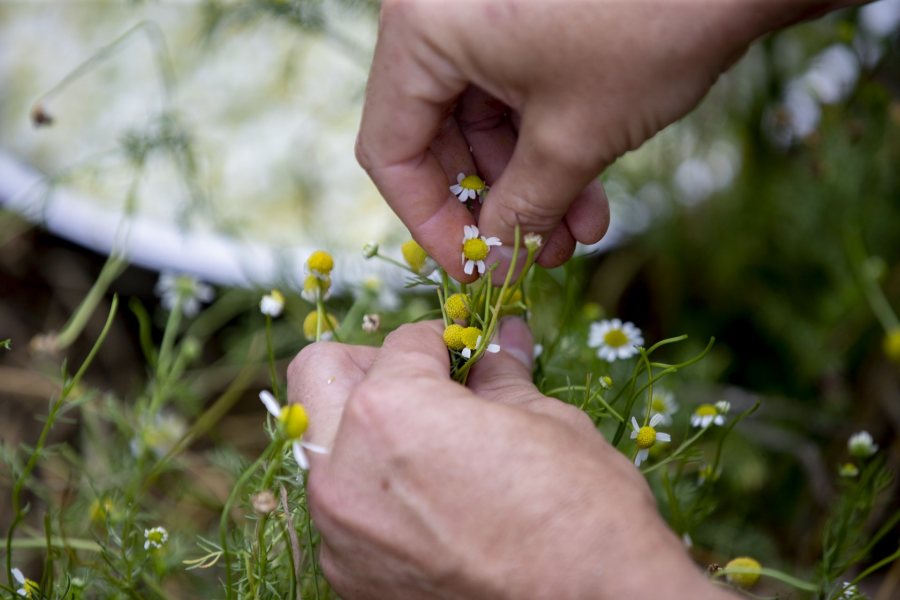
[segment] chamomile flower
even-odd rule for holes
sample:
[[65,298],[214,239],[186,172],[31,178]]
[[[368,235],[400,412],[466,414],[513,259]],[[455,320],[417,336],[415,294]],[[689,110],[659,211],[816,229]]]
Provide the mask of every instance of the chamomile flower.
[[618,318],[609,320],[602,320],[591,324],[587,343],[589,347],[596,348],[598,357],[605,361],[610,362],[620,359],[627,359],[638,353],[636,346],[641,346],[644,342],[640,329],[630,322],[623,322]]
[[[461,351],[462,356],[467,359],[471,357],[473,353],[481,344],[483,334],[482,330],[476,327],[465,327],[461,333],[460,336],[464,346]],[[488,343],[485,349],[487,352],[496,353],[500,351],[500,346],[496,344]]]
[[264,295],[260,301],[259,307],[262,314],[274,318],[279,317],[283,312],[285,301],[283,294],[278,289],[272,289],[270,293]]
[[289,404],[283,407],[279,405],[277,401],[269,391],[264,390],[259,393],[259,398],[269,413],[277,419],[286,438],[292,442],[292,450],[294,458],[300,468],[305,470],[309,468],[309,462],[304,450],[308,450],[315,453],[327,454],[327,449],[317,445],[302,441],[302,437],[308,427],[308,416],[303,406],[297,403]]
[[847,443],[849,453],[853,456],[859,458],[865,458],[874,454],[878,449],[878,445],[874,443],[873,439],[870,433],[866,431],[860,431],[850,436]]
[[[318,328],[318,311],[312,310],[304,319],[302,327],[304,335],[308,341],[316,341]],[[337,318],[332,313],[326,313],[321,328],[320,340],[328,340],[332,338],[334,330],[336,330],[338,326]]]
[[720,426],[724,425],[725,419],[715,405],[709,404],[702,404],[695,409],[690,420],[692,426],[702,428],[707,427],[713,424]]
[[412,271],[421,276],[428,276],[437,268],[437,264],[415,240],[409,240],[401,244],[401,253],[405,261]]
[[17,582],[22,586],[15,591],[20,596],[30,598],[37,597],[40,592],[39,584],[33,580],[26,578],[23,574],[21,570],[17,568],[13,568],[12,571],[13,576]]
[[310,274],[305,277],[303,288],[301,292],[301,296],[310,303],[315,303],[320,299],[324,301],[330,297],[330,293],[332,280],[330,276],[325,276],[314,274]]
[[469,306],[470,303],[469,298],[466,294],[456,293],[449,296],[445,302],[444,309],[448,317],[452,320],[464,320],[468,318],[470,313]]
[[470,226],[464,226],[464,237],[462,243],[462,251],[461,255],[465,273],[470,276],[477,266],[479,275],[483,275],[486,269],[484,259],[488,256],[491,246],[502,246],[501,241],[496,237],[485,238],[484,236],[480,236],[477,226]]
[[759,580],[761,572],[761,565],[756,559],[749,557],[737,557],[728,562],[725,567],[726,571],[734,568],[735,572],[727,572],[726,577],[728,581],[742,588],[747,589],[751,588]]
[[194,317],[199,311],[201,304],[210,302],[214,297],[214,292],[212,287],[199,281],[190,275],[170,273],[161,274],[154,291],[161,299],[161,304],[165,309],[171,311],[178,305],[183,314],[188,317]]
[[460,171],[457,176],[457,183],[449,187],[452,194],[458,198],[461,203],[482,196],[487,187],[484,181],[477,175],[466,175]]
[[144,550],[153,549],[158,549],[165,545],[168,539],[168,533],[166,529],[160,526],[157,526],[150,529],[144,529],[144,535],[145,539],[144,546]]
[[674,397],[673,392],[660,388],[654,388],[652,396],[649,401],[651,414],[657,414],[662,415],[663,419],[659,423],[666,426],[672,424],[672,416],[678,410],[679,406]]
[[639,426],[636,418],[632,416],[631,423],[633,430],[630,437],[635,440],[638,450],[633,463],[638,467],[644,462],[648,456],[651,448],[658,442],[666,443],[671,441],[671,436],[667,433],[657,431],[655,427],[661,423],[663,416],[657,413],[652,416],[648,425],[643,426]]
[[309,257],[306,262],[306,267],[309,274],[321,278],[329,278],[334,266],[334,259],[328,252],[321,250],[315,250]]

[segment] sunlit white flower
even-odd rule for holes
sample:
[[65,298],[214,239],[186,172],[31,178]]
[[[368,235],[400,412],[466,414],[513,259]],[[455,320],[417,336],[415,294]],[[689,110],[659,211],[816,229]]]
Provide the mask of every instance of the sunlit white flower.
[[709,404],[702,404],[695,409],[691,417],[691,425],[695,427],[703,428],[714,424],[720,426],[724,425],[725,421],[724,417],[719,411],[715,405]]
[[285,303],[285,299],[282,293],[278,289],[273,289],[270,293],[263,296],[260,302],[259,307],[262,314],[274,318],[279,317],[283,311]]
[[292,449],[294,458],[300,468],[305,470],[309,468],[309,462],[304,449],[319,454],[327,454],[327,449],[317,445],[302,441],[302,437],[308,426],[308,416],[302,405],[297,403],[292,403],[283,407],[279,405],[274,396],[268,390],[264,390],[259,393],[259,397],[269,413],[280,422],[285,435],[292,443]]
[[674,397],[673,392],[660,388],[654,388],[652,396],[650,399],[650,408],[651,414],[660,414],[663,418],[660,422],[661,425],[670,425],[672,422],[672,416],[678,410],[679,406]]
[[144,545],[144,549],[147,550],[151,548],[157,549],[162,547],[168,541],[168,533],[166,529],[160,526],[157,526],[150,529],[145,529],[144,532],[145,540]]
[[20,569],[13,567],[12,572],[13,576],[17,582],[22,586],[16,590],[18,595],[28,598],[32,598],[39,593],[40,589],[38,583],[25,577]]
[[162,306],[167,310],[171,311],[179,304],[183,314],[188,317],[196,315],[199,311],[201,303],[209,303],[214,297],[214,292],[212,287],[197,280],[190,275],[169,273],[161,274],[154,291],[161,299]]
[[484,260],[487,257],[491,246],[501,246],[502,242],[496,237],[485,238],[484,236],[480,236],[477,226],[473,226],[466,225],[464,228],[464,236],[462,244],[462,251],[461,255],[465,273],[470,276],[476,267],[480,276],[484,274],[486,267]]
[[878,445],[874,443],[873,439],[870,433],[866,431],[860,431],[850,436],[848,440],[848,450],[851,455],[860,458],[865,458],[874,454],[878,449]]
[[654,446],[656,442],[661,442],[666,443],[671,441],[671,436],[667,433],[657,431],[655,427],[660,424],[663,418],[661,414],[654,414],[651,418],[648,425],[640,426],[633,415],[631,419],[631,423],[633,430],[630,437],[635,440],[638,451],[634,459],[634,464],[639,467],[648,457],[650,448]]
[[638,353],[636,346],[641,346],[644,342],[640,329],[630,322],[623,322],[618,318],[609,320],[603,320],[591,324],[588,339],[588,346],[596,348],[598,357],[608,362],[614,361],[618,359],[627,359]]
[[465,202],[471,199],[475,199],[476,196],[481,197],[487,187],[484,181],[476,175],[471,175],[467,176],[461,172],[457,176],[457,183],[450,186],[450,190],[461,202]]

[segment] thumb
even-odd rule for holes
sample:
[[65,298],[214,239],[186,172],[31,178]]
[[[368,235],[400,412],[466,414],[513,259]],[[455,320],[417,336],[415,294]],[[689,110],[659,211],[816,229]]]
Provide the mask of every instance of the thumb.
[[506,317],[501,321],[498,335],[495,341],[500,345],[500,352],[494,354],[486,353],[472,368],[468,381],[468,386],[472,391],[486,399],[511,404],[523,404],[542,396],[532,382],[533,337],[526,323],[519,317]]
[[[538,233],[546,240],[551,240],[555,231],[566,226],[564,218],[572,205],[601,169],[591,150],[592,143],[584,142],[585,132],[554,115],[540,114],[531,111],[524,114],[519,136],[509,163],[486,198],[478,219],[479,229],[487,236],[498,236],[505,245],[498,250],[509,252],[517,224],[523,234]],[[597,221],[598,230],[607,216],[598,210],[583,215],[584,219]]]

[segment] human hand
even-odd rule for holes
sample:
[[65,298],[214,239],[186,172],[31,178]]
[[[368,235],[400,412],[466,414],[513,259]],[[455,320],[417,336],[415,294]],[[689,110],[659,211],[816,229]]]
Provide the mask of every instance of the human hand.
[[715,597],[721,593],[703,578],[659,516],[646,483],[629,461],[602,438],[582,411],[540,394],[531,383],[531,335],[521,319],[506,319],[500,330],[501,353],[486,356],[473,367],[468,389],[449,380],[447,351],[436,322],[405,325],[390,335],[381,349],[320,342],[304,349],[289,368],[289,400],[305,404],[310,418],[309,440],[332,449],[328,456],[313,456],[309,481],[310,510],[322,536],[321,567],[336,590],[346,598],[540,598]]
[[476,217],[447,190],[459,172],[482,175],[492,189],[477,218],[482,234],[499,237],[508,247],[517,223],[523,232],[542,233],[546,242],[538,263],[553,267],[570,258],[576,241],[593,244],[603,236],[609,223],[609,207],[595,176],[616,159],[692,109],[721,74],[755,38],[772,29],[845,2],[729,0],[715,2],[668,0],[648,2],[546,0],[445,2],[433,0],[383,0],[379,33],[357,145],[357,158],[416,239],[455,279],[466,280],[459,261],[463,226],[474,224]]

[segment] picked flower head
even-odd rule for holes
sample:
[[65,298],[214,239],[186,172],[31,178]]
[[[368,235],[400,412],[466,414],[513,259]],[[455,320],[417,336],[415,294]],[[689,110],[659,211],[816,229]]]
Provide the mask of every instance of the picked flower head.
[[471,275],[477,266],[479,275],[483,275],[486,269],[484,259],[488,256],[491,246],[502,246],[502,242],[496,237],[485,238],[484,236],[480,236],[477,226],[467,224],[464,228],[464,236],[462,244],[462,263],[464,266],[464,271],[467,275]]
[[332,280],[330,276],[325,276],[310,274],[305,277],[303,289],[300,295],[309,302],[314,303],[321,299],[322,301],[329,299]]
[[695,409],[691,417],[691,425],[695,427],[704,428],[714,424],[720,426],[724,425],[725,421],[724,417],[719,411],[715,405],[709,404],[702,404]]
[[[464,345],[461,352],[462,356],[467,359],[471,357],[473,353],[481,344],[483,333],[481,329],[476,327],[465,327],[460,335],[461,339]],[[500,351],[500,345],[489,343],[485,349],[487,352],[496,353]]]
[[630,437],[635,440],[638,451],[634,460],[634,464],[639,467],[649,455],[650,448],[654,446],[656,442],[661,442],[666,443],[671,441],[671,436],[667,433],[657,431],[655,427],[660,424],[663,419],[662,415],[657,413],[652,416],[648,425],[640,426],[633,415],[631,419],[631,423],[633,430]]
[[874,454],[878,449],[878,445],[874,443],[873,439],[870,433],[866,431],[860,431],[850,436],[848,440],[848,450],[851,455],[858,458],[866,458]]
[[458,198],[461,203],[482,196],[487,187],[484,181],[478,176],[473,174],[467,176],[461,172],[457,176],[457,183],[449,187],[452,194]]
[[168,539],[168,531],[163,527],[157,526],[150,529],[145,529],[144,534],[145,538],[144,547],[145,550],[152,549],[158,549],[165,545]]
[[452,323],[445,328],[442,336],[445,344],[450,350],[459,351],[465,347],[465,343],[463,340],[463,332],[465,328],[458,324]]
[[282,407],[268,390],[264,390],[259,393],[259,398],[271,415],[278,419],[285,437],[292,442],[292,450],[294,458],[300,468],[305,470],[309,468],[309,462],[303,449],[320,454],[327,454],[327,449],[317,445],[302,441],[302,436],[306,432],[309,423],[308,416],[303,406],[297,403],[292,403]]
[[285,299],[282,293],[276,289],[272,289],[270,293],[263,296],[260,302],[259,307],[262,314],[273,318],[277,318],[282,314],[285,302]]
[[310,274],[320,277],[329,277],[334,265],[334,260],[331,254],[322,250],[315,250],[306,261],[306,266]]
[[674,397],[673,392],[660,388],[654,388],[653,393],[649,401],[651,414],[657,414],[662,415],[663,419],[659,421],[661,425],[670,425],[672,422],[672,416],[678,410],[679,406]]
[[25,577],[20,569],[13,567],[12,572],[14,579],[22,586],[15,591],[19,595],[30,599],[38,596],[40,592],[40,588],[37,582],[34,581]]
[[427,253],[424,248],[415,241],[411,239],[401,244],[401,252],[407,264],[414,273],[423,276],[427,276],[433,272],[437,267],[436,263]]
[[470,303],[469,298],[466,294],[456,293],[449,296],[446,301],[444,307],[448,317],[453,320],[464,320],[468,318],[470,314],[469,305]]
[[524,245],[526,249],[532,252],[535,252],[542,247],[543,243],[543,239],[541,235],[536,233],[531,232],[524,235],[523,240]]
[[747,589],[752,587],[759,580],[762,568],[760,563],[756,559],[749,557],[737,557],[728,562],[725,567],[726,571],[734,568],[735,572],[727,572],[726,577],[728,581],[742,588]]
[[644,342],[640,329],[630,322],[623,322],[618,318],[596,322],[591,324],[587,343],[589,347],[596,348],[598,357],[605,361],[610,362],[620,359],[627,359],[638,353],[636,346],[641,346]]
[[182,274],[167,273],[161,274],[154,291],[161,299],[161,304],[165,309],[171,311],[178,305],[183,314],[187,317],[194,317],[199,311],[201,303],[209,303],[214,297],[214,292],[212,287],[199,281],[190,275]]

